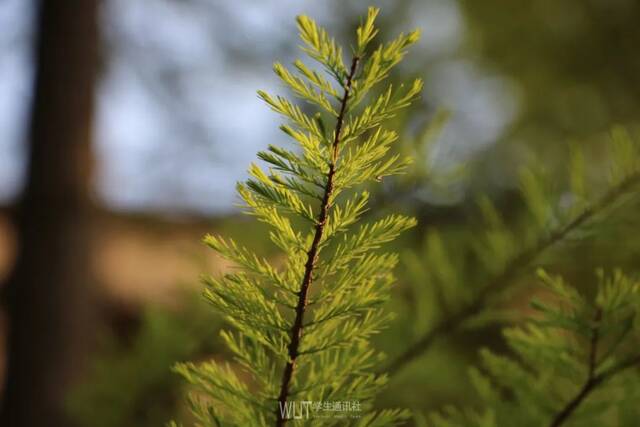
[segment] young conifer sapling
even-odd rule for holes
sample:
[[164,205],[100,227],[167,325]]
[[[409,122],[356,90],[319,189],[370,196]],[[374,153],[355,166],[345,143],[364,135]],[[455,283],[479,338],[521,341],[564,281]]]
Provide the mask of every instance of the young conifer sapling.
[[[370,195],[362,186],[403,171],[409,160],[389,153],[398,134],[382,127],[396,112],[408,106],[423,88],[420,79],[405,87],[379,87],[420,36],[416,30],[375,48],[369,47],[378,32],[374,24],[379,9],[371,8],[356,32],[356,39],[346,66],[342,47],[309,17],[299,16],[297,22],[304,53],[321,66],[320,71],[299,60],[294,62],[295,73],[277,62],[273,71],[305,105],[305,109],[287,98],[259,92],[260,98],[288,121],[280,128],[296,144],[292,149],[271,145],[257,156],[269,165],[266,171],[254,164],[249,168],[250,178],[236,187],[249,213],[271,227],[270,238],[286,258],[280,267],[230,239],[209,235],[204,242],[239,268],[220,277],[206,277],[206,297],[232,327],[221,335],[234,357],[234,364],[215,361],[179,364],[175,369],[199,390],[191,396],[192,414],[201,426],[282,426],[295,417],[313,417],[317,403],[349,403],[349,418],[315,418],[314,425],[344,425],[347,420],[362,426],[392,426],[409,416],[404,410],[372,411],[372,399],[386,381],[386,376],[373,373],[382,356],[368,342],[391,318],[382,305],[389,297],[397,255],[383,252],[378,249],[415,224],[415,219],[395,214],[367,224],[358,225]],[[307,114],[307,107],[315,109],[315,114]]]

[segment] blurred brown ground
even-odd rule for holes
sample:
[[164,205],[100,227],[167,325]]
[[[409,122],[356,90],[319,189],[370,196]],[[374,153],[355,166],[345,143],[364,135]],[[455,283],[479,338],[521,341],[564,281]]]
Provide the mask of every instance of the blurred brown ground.
[[[135,317],[143,305],[152,304],[175,306],[180,304],[185,288],[198,289],[198,276],[204,271],[215,272],[225,267],[222,261],[211,251],[207,251],[200,242],[202,236],[213,229],[211,222],[196,218],[183,221],[113,213],[102,211],[92,221],[90,264],[95,294],[107,320],[123,313]],[[6,279],[13,264],[16,244],[16,235],[7,214],[0,212],[0,283]],[[0,320],[0,379],[4,379],[5,355],[5,320],[4,315]]]

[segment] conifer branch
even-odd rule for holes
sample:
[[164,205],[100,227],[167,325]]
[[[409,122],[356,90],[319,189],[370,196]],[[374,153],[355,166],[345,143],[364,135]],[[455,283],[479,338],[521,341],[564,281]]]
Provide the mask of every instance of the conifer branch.
[[578,394],[555,416],[550,425],[550,427],[558,427],[562,425],[568,418],[586,398],[595,388],[599,382],[597,377],[591,377],[584,385]]
[[640,367],[640,354],[629,359],[598,375],[596,375],[592,372],[585,383],[576,396],[564,406],[553,419],[549,427],[560,427],[579,406],[596,388],[607,380],[625,370],[635,367]]
[[625,370],[635,367],[640,367],[640,353],[639,355],[634,356],[619,364],[605,371],[598,376],[603,378],[601,379],[606,379],[611,377]]
[[[610,276],[598,271],[599,291],[591,298],[587,298],[560,277],[539,270],[538,274],[546,291],[544,300],[533,300],[531,306],[538,314],[529,316],[524,325],[503,329],[503,336],[513,356],[502,355],[485,348],[480,353],[482,369],[471,368],[470,379],[483,404],[475,409],[446,407],[443,411],[430,414],[434,427],[469,427],[515,425],[546,425],[550,427],[564,426],[570,419],[574,425],[629,425],[626,408],[637,391],[639,372],[631,373],[622,381],[611,381],[622,372],[640,366],[640,356],[637,352],[638,329],[637,317],[640,312],[640,282],[615,269]],[[557,396],[564,396],[569,383],[576,391],[557,406]],[[606,398],[606,410],[602,410],[604,401],[589,397],[597,390]],[[626,346],[619,345],[625,339]]]
[[[304,317],[307,301],[308,290],[312,282],[314,269],[317,261],[319,246],[322,239],[331,201],[333,190],[333,182],[336,171],[341,132],[345,118],[346,109],[352,87],[352,83],[359,61],[359,56],[354,56],[345,86],[344,93],[341,102],[339,114],[336,122],[334,138],[332,145],[332,156],[323,197],[312,243],[308,251],[303,278],[298,295],[295,319],[290,332],[290,343],[288,347],[289,360],[283,372],[278,401],[283,408],[287,401],[295,367],[295,363],[299,353],[299,347],[302,334]],[[277,420],[275,424],[279,427],[287,423],[282,411],[278,408],[276,412]]]
[[596,324],[592,329],[592,335],[590,343],[588,370],[587,380],[576,396],[572,399],[559,411],[550,424],[550,427],[558,427],[563,424],[566,419],[575,411],[580,404],[602,380],[597,377],[595,373],[597,365],[597,352],[599,336],[599,324],[602,314],[602,309],[597,309],[594,321]]
[[437,339],[457,328],[465,321],[478,313],[486,307],[489,298],[506,287],[547,250],[564,240],[569,234],[582,226],[606,209],[640,182],[640,171],[628,176],[628,177],[605,193],[599,200],[587,207],[578,215],[568,223],[552,231],[538,240],[534,246],[518,255],[496,276],[487,283],[469,304],[440,321],[417,341],[393,360],[382,371],[392,376],[428,350]]
[[[387,381],[370,373],[381,355],[370,347],[370,340],[391,318],[381,306],[389,297],[397,255],[378,252],[379,248],[416,224],[414,219],[395,214],[354,228],[366,209],[369,193],[361,189],[339,200],[346,191],[377,177],[401,173],[407,161],[389,153],[397,135],[381,125],[419,95],[423,85],[419,79],[399,90],[383,89],[373,102],[356,111],[365,94],[386,78],[390,69],[401,61],[410,45],[418,41],[419,31],[403,34],[368,55],[367,45],[377,33],[374,22],[379,10],[371,7],[358,31],[350,68],[343,66],[342,50],[331,36],[306,15],[296,18],[305,53],[319,62],[340,85],[340,93],[320,74],[298,61],[294,63],[300,75],[291,73],[284,65],[275,64],[274,71],[296,96],[322,110],[311,116],[288,99],[258,91],[259,97],[288,120],[280,129],[297,143],[295,151],[271,145],[257,156],[269,166],[267,171],[254,163],[249,169],[250,178],[236,187],[249,213],[270,226],[269,238],[287,259],[283,269],[273,265],[271,261],[227,238],[209,235],[204,243],[240,268],[219,278],[205,277],[205,296],[237,332],[223,331],[221,335],[241,371],[250,376],[246,382],[232,366],[212,360],[199,364],[181,363],[174,368],[207,397],[191,396],[193,416],[204,426],[210,427],[222,420],[225,426],[284,426],[289,419],[299,419],[300,406],[313,402],[354,400],[366,413],[357,423],[361,425],[394,425],[408,418],[407,410],[372,410],[373,397]],[[322,114],[328,114],[336,121],[332,135],[326,132]],[[323,424],[335,425],[335,420],[315,420]],[[312,284],[318,295],[310,298]]]
[[[597,366],[596,361],[596,349],[598,338],[598,330],[596,329],[592,338],[591,345],[591,353],[589,365],[589,374],[585,383],[576,396],[567,403],[557,414],[551,422],[550,427],[559,427],[573,414],[580,405],[596,388],[607,380],[625,370],[635,367],[640,367],[640,354],[637,355],[596,375],[595,371]],[[601,314],[601,310],[597,313]]]

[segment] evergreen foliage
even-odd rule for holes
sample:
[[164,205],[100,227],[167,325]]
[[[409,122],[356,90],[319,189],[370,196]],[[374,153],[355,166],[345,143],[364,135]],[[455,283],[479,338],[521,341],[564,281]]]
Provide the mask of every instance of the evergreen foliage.
[[[342,47],[311,19],[302,15],[297,21],[304,52],[323,67],[317,72],[301,61],[295,61],[296,74],[277,62],[273,70],[305,105],[301,107],[284,97],[259,92],[259,96],[288,122],[280,128],[297,143],[294,149],[271,146],[257,156],[269,165],[266,172],[255,164],[249,168],[250,178],[236,187],[249,213],[272,227],[270,238],[285,256],[284,266],[276,265],[228,238],[207,235],[204,243],[237,265],[238,269],[219,278],[207,277],[205,296],[233,328],[220,334],[234,356],[235,364],[212,362],[179,364],[175,369],[199,390],[191,395],[192,411],[199,426],[239,426],[284,425],[291,416],[291,404],[306,402],[357,401],[362,415],[357,419],[315,418],[314,425],[343,425],[350,420],[360,426],[392,426],[408,416],[405,410],[372,411],[372,399],[387,379],[372,372],[382,357],[368,342],[391,318],[381,305],[388,299],[393,279],[391,272],[398,261],[397,255],[380,252],[379,248],[416,224],[414,219],[394,214],[364,225],[356,225],[365,211],[370,194],[360,186],[403,171],[409,160],[388,153],[398,136],[381,125],[418,96],[423,86],[419,79],[408,86],[377,88],[403,58],[409,46],[418,40],[417,30],[373,49],[368,48],[377,33],[374,23],[379,10],[371,7],[357,32],[349,66],[344,64]],[[310,107],[318,111],[311,116],[306,112]]]
[[220,319],[206,307],[197,295],[187,293],[183,299],[188,308],[188,314],[178,310],[152,306],[144,309],[134,335],[125,339],[112,333],[103,336],[99,351],[93,356],[88,371],[81,382],[73,386],[66,399],[67,409],[75,424],[85,427],[156,427],[175,417],[182,403],[180,378],[171,372],[171,367],[178,360],[201,357],[214,351],[210,339],[211,331],[220,328]]
[[439,338],[469,327],[476,327],[491,321],[513,318],[513,313],[500,308],[519,287],[521,280],[536,264],[550,263],[554,260],[549,254],[560,247],[569,245],[599,232],[610,215],[635,201],[640,187],[640,145],[623,128],[613,128],[606,148],[611,158],[605,185],[592,177],[585,163],[585,154],[577,147],[573,147],[566,175],[566,184],[553,180],[547,171],[540,167],[542,161],[534,162],[532,167],[522,169],[520,175],[520,197],[526,207],[526,218],[515,224],[508,223],[488,197],[479,197],[477,214],[470,220],[475,223],[471,236],[463,239],[463,243],[447,241],[439,230],[427,229],[423,254],[408,252],[402,257],[410,276],[419,318],[413,319],[412,323],[419,325],[420,335],[395,358],[380,369],[393,375],[428,351]]
[[[248,213],[259,220],[230,233],[228,224],[215,226],[235,236],[235,240],[209,235],[204,242],[238,268],[223,277],[204,277],[206,299],[215,307],[204,316],[191,306],[186,314],[153,310],[144,313],[138,332],[125,342],[108,341],[108,350],[91,364],[87,378],[68,396],[68,411],[80,425],[92,427],[157,425],[171,416],[202,427],[286,424],[335,425],[395,425],[407,419],[407,411],[374,409],[386,406],[412,406],[415,426],[636,426],[640,417],[640,322],[640,283],[634,270],[640,248],[637,237],[640,178],[640,146],[622,128],[616,128],[602,147],[599,131],[612,116],[634,127],[629,101],[630,90],[610,90],[612,82],[623,88],[625,79],[611,79],[611,70],[630,68],[601,61],[608,73],[592,74],[601,66],[574,55],[573,67],[558,67],[558,60],[595,45],[575,36],[581,49],[560,45],[555,31],[545,32],[555,48],[538,52],[557,54],[549,74],[531,49],[512,49],[502,24],[484,28],[496,33],[472,49],[475,55],[501,56],[488,46],[508,47],[510,75],[524,85],[523,113],[498,142],[473,160],[482,172],[467,176],[475,184],[458,186],[450,180],[473,170],[469,164],[445,171],[432,165],[438,150],[431,146],[448,120],[448,113],[440,110],[425,127],[405,108],[421,90],[421,81],[397,89],[388,83],[398,76],[395,67],[418,37],[415,31],[375,48],[369,47],[379,32],[374,24],[378,11],[372,8],[355,33],[350,59],[332,36],[307,17],[297,18],[303,50],[312,61],[295,60],[290,68],[276,62],[272,70],[300,102],[259,91],[259,97],[287,120],[280,130],[294,141],[293,147],[272,146],[257,155],[268,170],[252,165],[249,179],[237,187]],[[532,29],[565,13],[571,18],[598,15],[598,7],[550,8],[494,7],[463,1],[471,15],[501,13],[514,34],[522,34],[523,19],[513,19],[513,11],[525,8]],[[403,203],[419,216],[413,243],[399,256],[378,250],[416,222],[396,215],[374,220]],[[606,29],[616,22],[631,23],[629,12],[579,25],[554,25],[565,34],[594,33],[603,47],[612,43],[596,33],[627,34]],[[359,418],[306,418],[307,402],[337,403],[357,400]],[[176,404],[182,389],[168,367],[176,360],[200,360],[206,355],[215,361],[179,364],[175,369],[193,385],[190,415]],[[400,319],[375,343],[396,356],[386,362],[369,339],[389,323],[391,316],[382,306],[390,295]],[[511,188],[509,172],[524,152],[539,154],[520,170],[517,192]],[[397,2],[391,24],[416,11],[417,2]],[[469,369],[468,384],[461,374],[481,340],[480,367]],[[597,272],[597,290],[583,277],[594,265],[605,265],[609,273]],[[208,338],[220,328],[219,314],[227,321],[219,350]],[[393,387],[373,405],[373,396],[386,382],[389,374]],[[402,264],[399,291],[392,285],[395,264]],[[582,146],[558,144],[569,135],[584,139]],[[400,138],[383,126],[409,130]],[[477,197],[474,189],[484,186],[494,192]],[[241,234],[250,235],[251,249],[243,247]],[[503,326],[504,340],[497,338],[495,324]],[[532,297],[533,314],[521,305]],[[632,2],[619,2],[611,11],[628,7]],[[429,53],[426,61],[412,69],[433,63]],[[633,60],[633,55],[618,55],[618,59]],[[464,200],[456,190],[466,186]],[[599,239],[610,239],[606,250]],[[341,19],[351,20],[347,9]]]
[[471,380],[483,403],[483,408],[462,410],[451,407],[431,416],[431,425],[438,427],[505,426],[509,425],[526,426],[630,426],[636,424],[640,413],[637,403],[640,396],[639,373],[636,368],[640,365],[640,282],[617,271],[608,276],[598,271],[599,288],[595,297],[591,298],[581,294],[560,277],[552,276],[540,269],[539,277],[547,291],[531,302],[537,314],[531,317],[525,325],[506,329],[503,334],[514,356],[510,358],[488,350],[481,351],[482,369],[470,369]]

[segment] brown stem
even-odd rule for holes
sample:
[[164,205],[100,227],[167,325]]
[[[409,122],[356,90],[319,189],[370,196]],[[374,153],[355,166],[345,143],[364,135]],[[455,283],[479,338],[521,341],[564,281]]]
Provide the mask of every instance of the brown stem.
[[597,365],[597,348],[599,337],[599,324],[602,314],[602,310],[598,309],[594,320],[596,324],[592,330],[592,335],[590,343],[589,362],[587,380],[576,396],[567,403],[554,417],[551,422],[550,427],[557,427],[563,424],[569,418],[592,391],[592,390],[604,380],[604,377],[596,376],[595,372]]
[[286,365],[283,373],[278,402],[279,406],[276,410],[277,421],[276,426],[283,427],[287,420],[283,416],[283,409],[287,401],[295,367],[296,360],[299,354],[299,347],[302,334],[305,310],[307,303],[307,294],[313,279],[313,272],[318,257],[319,247],[324,231],[333,192],[334,179],[341,133],[345,117],[346,108],[352,87],[352,83],[360,58],[356,56],[353,59],[345,87],[344,95],[342,99],[339,113],[337,119],[332,149],[332,156],[319,215],[316,223],[314,236],[311,246],[308,251],[303,278],[298,296],[295,319],[290,332],[290,342],[288,348],[289,360]]
[[[625,370],[633,367],[640,366],[640,355],[637,355],[596,375],[595,372],[597,365],[597,353],[598,329],[594,327],[594,332],[592,336],[589,364],[589,370],[587,380],[576,396],[572,399],[556,414],[551,422],[550,427],[559,427],[572,415],[579,406],[588,396],[588,395],[600,385],[613,376]],[[600,309],[596,314],[596,321],[597,323],[600,319],[602,313]]]
[[550,427],[557,427],[563,424],[568,418],[577,408],[593,390],[601,381],[597,381],[598,377],[592,377],[587,381],[581,389],[579,393],[555,416],[550,425]]
[[627,369],[632,368],[635,366],[640,366],[640,354],[605,371],[598,375],[594,375],[592,370],[591,374],[576,396],[565,405],[560,412],[558,412],[549,425],[551,427],[559,427],[571,416],[592,391],[596,389],[601,384],[613,376]]
[[477,314],[486,307],[489,297],[504,288],[546,250],[565,239],[567,235],[587,222],[599,213],[611,205],[621,196],[635,185],[640,183],[640,173],[631,176],[608,192],[594,204],[588,207],[579,215],[566,225],[551,232],[530,249],[523,252],[518,256],[498,275],[486,285],[482,289],[469,304],[438,323],[421,338],[388,364],[382,372],[392,375],[398,372],[404,367],[428,350],[437,339],[449,332],[458,328],[464,321]]

